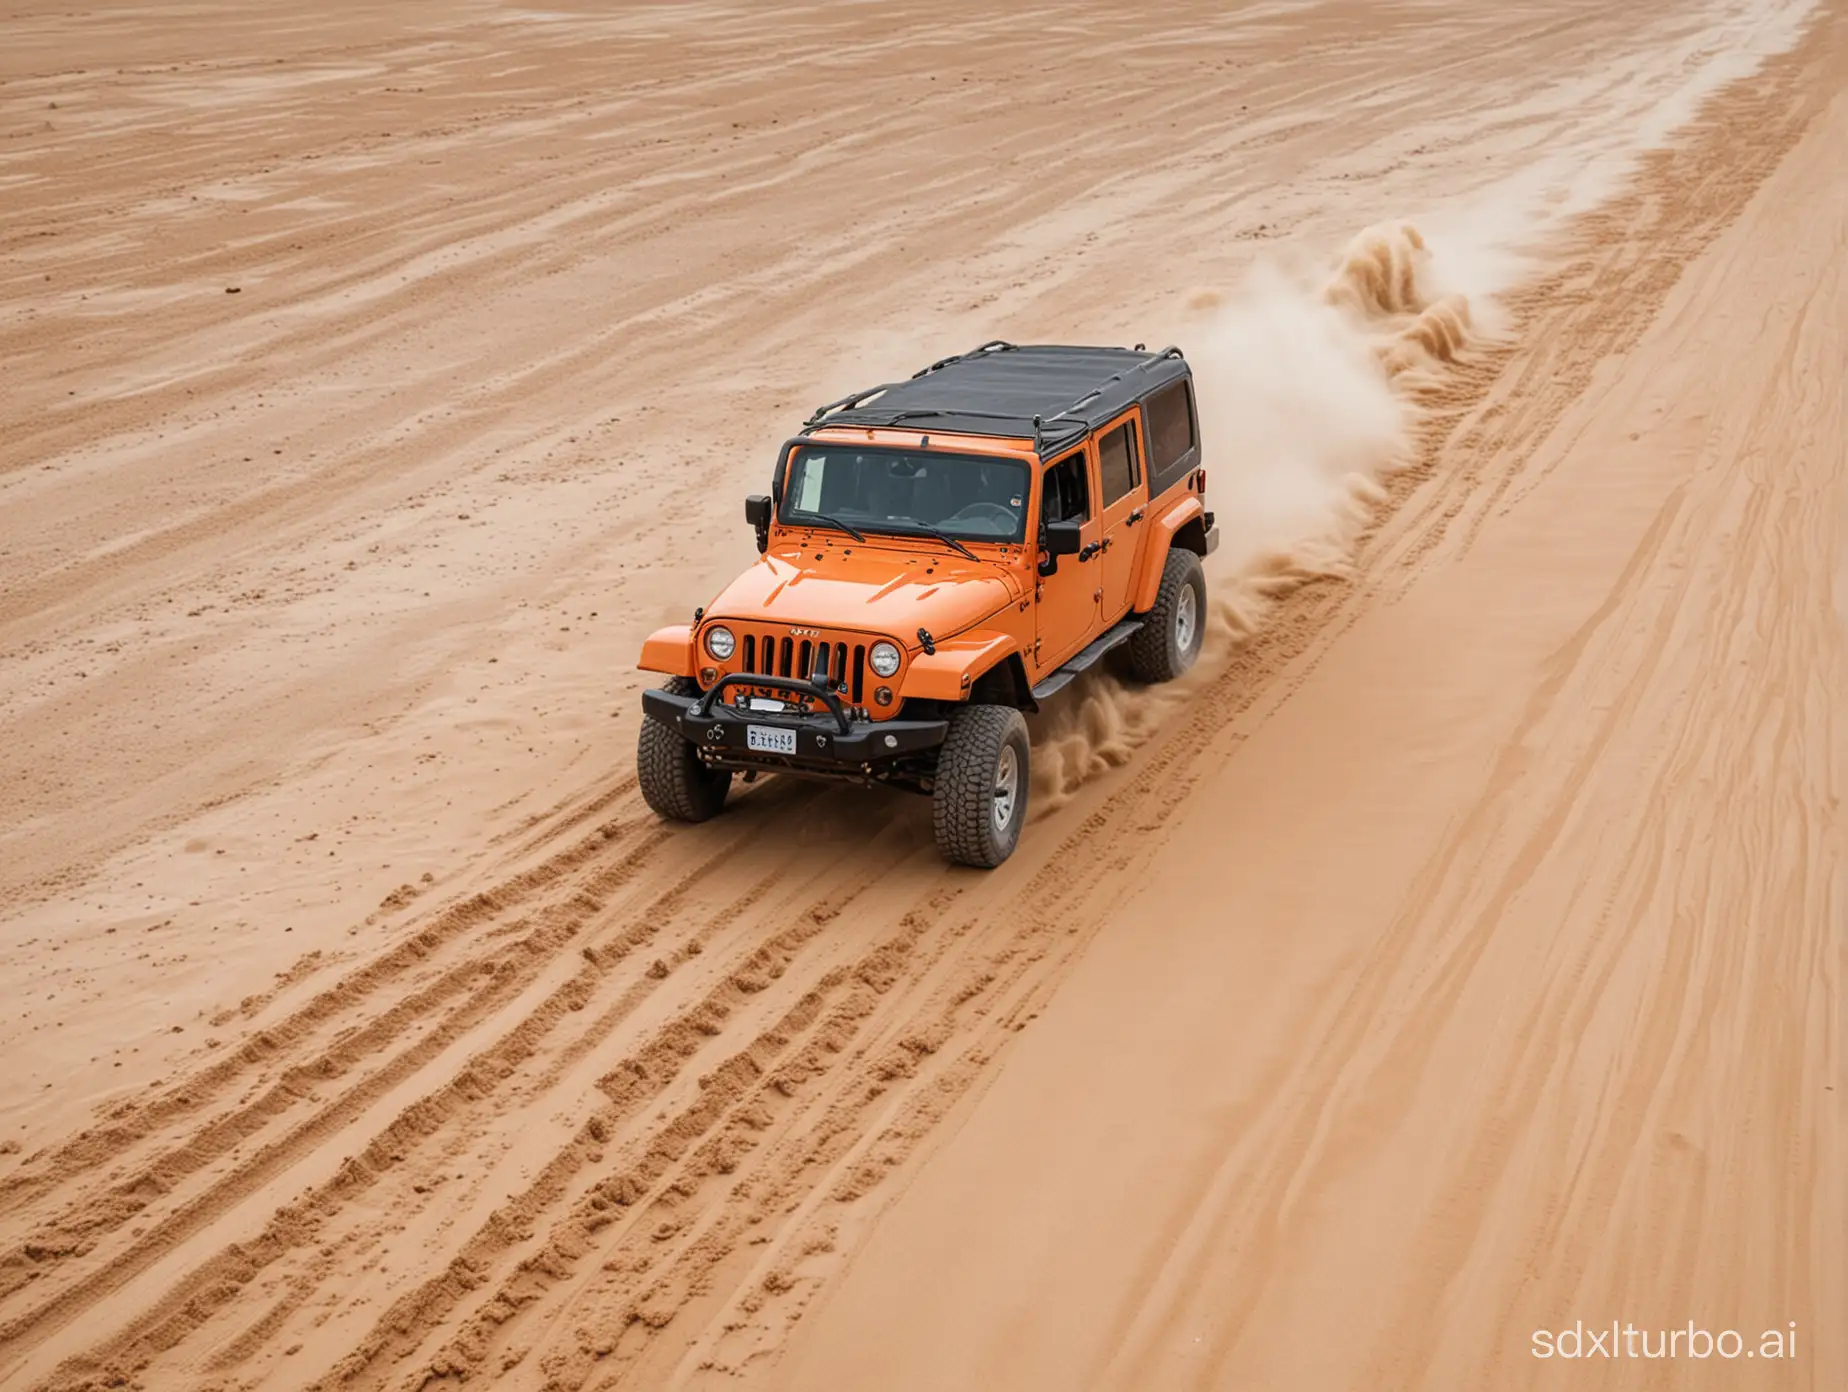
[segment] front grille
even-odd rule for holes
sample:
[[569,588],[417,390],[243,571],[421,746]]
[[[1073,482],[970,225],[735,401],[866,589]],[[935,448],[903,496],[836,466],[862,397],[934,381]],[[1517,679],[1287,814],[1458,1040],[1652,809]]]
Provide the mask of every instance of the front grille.
[[860,705],[864,703],[866,645],[862,642],[854,643],[797,639],[772,632],[748,632],[743,635],[740,672],[800,680],[820,680],[847,694],[851,704]]

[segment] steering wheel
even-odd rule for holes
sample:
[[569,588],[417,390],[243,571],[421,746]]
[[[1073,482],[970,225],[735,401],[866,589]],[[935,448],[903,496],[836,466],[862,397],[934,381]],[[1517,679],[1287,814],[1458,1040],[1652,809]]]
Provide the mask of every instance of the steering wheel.
[[980,517],[985,517],[1003,524],[1011,531],[1018,520],[1017,514],[1003,505],[985,500],[969,504],[962,508],[945,520],[952,521],[962,520],[973,521]]

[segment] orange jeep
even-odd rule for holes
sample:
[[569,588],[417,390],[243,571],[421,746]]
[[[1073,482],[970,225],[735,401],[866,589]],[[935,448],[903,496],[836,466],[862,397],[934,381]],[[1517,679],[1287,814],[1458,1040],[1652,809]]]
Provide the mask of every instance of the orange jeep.
[[1012,854],[1026,816],[1030,748],[1024,716],[1107,654],[1122,647],[1130,675],[1144,682],[1170,681],[1192,666],[1202,642],[1206,598],[1201,562],[1218,540],[1206,506],[1191,372],[1180,351],[993,343],[820,408],[782,449],[769,492],[745,500],[762,557],[686,623],[659,630],[645,642],[639,666],[671,676],[665,688],[645,692],[637,771],[645,800],[662,817],[697,823],[721,810],[734,773],[780,772],[888,784],[933,796],[936,844],[951,862],[993,868]]

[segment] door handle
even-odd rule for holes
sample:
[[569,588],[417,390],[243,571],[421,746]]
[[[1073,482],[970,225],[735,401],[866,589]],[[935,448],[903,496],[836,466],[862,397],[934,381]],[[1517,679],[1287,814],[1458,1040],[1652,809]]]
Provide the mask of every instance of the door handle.
[[1087,562],[1103,550],[1106,543],[1101,541],[1095,541],[1085,545],[1078,553],[1077,558],[1080,563]]
[[1142,520],[1145,514],[1145,509],[1139,508],[1130,513],[1125,520],[1125,526],[1132,526]]

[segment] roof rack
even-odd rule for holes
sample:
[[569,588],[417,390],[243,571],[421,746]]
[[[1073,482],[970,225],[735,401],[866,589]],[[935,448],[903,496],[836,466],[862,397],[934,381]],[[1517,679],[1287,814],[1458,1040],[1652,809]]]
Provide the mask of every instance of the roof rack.
[[[1035,345],[1028,347],[997,338],[967,352],[940,359],[903,381],[882,383],[817,407],[803,425],[804,432],[834,423],[844,427],[890,428],[910,419],[940,419],[1011,423],[1022,436],[1031,431],[1037,453],[1049,442],[1056,444],[1097,424],[1081,413],[1088,404],[1100,402],[1113,387],[1125,378],[1184,356],[1175,345],[1150,354],[1141,343],[1131,350],[1075,345]],[[940,403],[907,405],[917,394],[910,385],[970,360],[1006,354],[1073,356],[1102,353],[1135,357],[1104,378],[1080,378],[1072,385],[1085,384],[1083,393],[1050,414],[1024,399],[1016,411],[945,405]],[[890,412],[880,411],[874,403],[887,392],[895,393]],[[853,420],[831,420],[851,415]],[[1116,403],[1105,403],[1114,412]]]
[[993,352],[1017,350],[1018,345],[998,339],[989,341],[970,351],[941,359],[912,375],[912,380],[916,380],[958,362],[978,357]]
[[1101,396],[1106,388],[1133,372],[1146,370],[1152,365],[1171,358],[1179,360],[1182,356],[1178,347],[1170,346],[1157,353],[1149,355],[1138,362],[1111,375],[1061,411],[1059,415],[1072,411]]
[[[891,389],[897,383],[888,383],[861,390],[816,408],[805,423],[804,429],[815,427],[824,416],[852,409]],[[914,381],[959,362],[981,356],[988,353],[1015,349],[1017,345],[1001,340],[992,340],[971,351],[943,358],[913,374],[910,379]],[[911,412],[910,414],[943,414],[940,412]],[[982,414],[975,412],[960,412],[969,415]]]
[[[1083,395],[1053,415],[1049,420],[1056,421],[1101,397],[1108,386],[1121,380],[1132,372],[1144,371],[1155,364],[1171,359],[1180,360],[1183,356],[1178,346],[1171,345],[1157,353],[1151,354],[1105,379]],[[1033,418],[1035,452],[1041,452],[1043,425],[1042,417],[1036,414]],[[1086,423],[1080,420],[1077,426],[1081,431]],[[1143,345],[1137,343],[1136,350],[1143,350]]]
[[[950,410],[941,408],[910,408],[896,411],[878,421],[859,419],[832,427],[817,415],[805,423],[804,430],[816,428],[865,429],[892,428],[907,420],[933,418],[969,418],[1018,423],[1021,418],[1015,414],[967,409]],[[1085,427],[1083,421],[1071,421],[1065,429],[1051,433],[1055,439],[1074,433],[1081,433]],[[1032,420],[1036,449],[1043,435],[1042,417],[1035,415]],[[1063,412],[1055,414],[1055,421]]]

